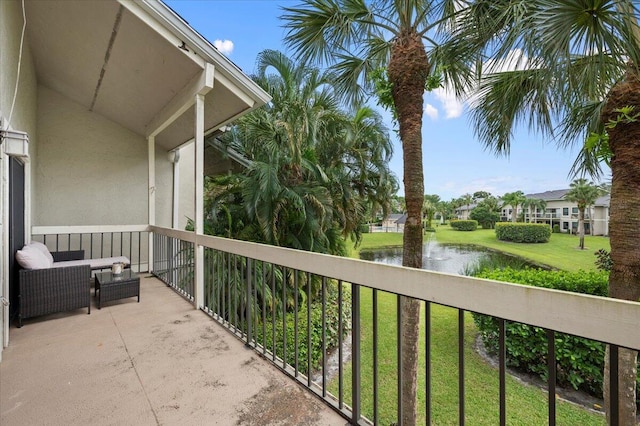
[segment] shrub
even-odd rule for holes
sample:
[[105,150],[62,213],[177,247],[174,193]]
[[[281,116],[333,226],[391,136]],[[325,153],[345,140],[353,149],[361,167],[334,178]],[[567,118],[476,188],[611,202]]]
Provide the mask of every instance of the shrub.
[[553,225],[553,233],[558,233],[562,232],[560,231],[560,227],[557,223],[556,225]]
[[476,220],[481,225],[483,229],[494,229],[495,225],[500,219],[500,215],[496,212],[490,209],[483,205],[479,205],[471,211],[470,216],[471,220]]
[[370,228],[369,224],[361,224],[359,227],[360,234],[361,233],[368,233],[370,232]]
[[450,222],[450,226],[455,229],[461,231],[474,231],[477,229],[478,223],[476,220],[453,220]]
[[425,233],[428,232],[436,232],[436,229],[432,227],[427,227],[424,229]]
[[[555,341],[557,368],[557,381],[562,386],[571,386],[575,389],[585,391],[597,397],[602,397],[602,389],[605,345],[591,340],[556,332]],[[608,289],[608,273],[603,271],[579,272],[549,271],[529,269],[517,270],[507,268],[503,270],[483,270],[475,275],[479,277],[534,286],[602,296],[606,296]],[[547,373],[547,337],[544,329],[518,323],[506,322],[506,342],[507,364],[523,371],[535,374],[546,380]],[[499,319],[484,315],[472,314],[486,348],[491,353],[498,353],[498,336]]]
[[542,224],[518,223],[498,223],[496,226],[496,235],[498,240],[522,243],[543,243],[548,242],[551,234],[551,231],[548,225]]
[[[327,282],[325,328],[323,328],[322,317],[322,302],[320,297],[311,304],[311,365],[313,370],[320,368],[322,364],[322,342],[323,330],[325,330],[325,339],[327,353],[331,349],[337,347],[339,334],[338,283],[332,280]],[[295,351],[298,350],[298,370],[304,374],[308,374],[307,361],[308,338],[307,327],[307,302],[301,302],[298,312],[287,312],[286,317],[286,361],[295,367]],[[351,328],[351,295],[347,285],[343,285],[342,315],[343,331],[346,335]],[[282,323],[282,313],[276,315],[275,352],[278,357],[283,358],[284,337]],[[266,349],[273,351],[273,332],[271,319],[268,314],[265,326],[266,336]],[[264,341],[262,334],[262,324],[258,324],[254,332],[256,339],[260,342]],[[296,315],[298,324],[298,346],[295,346],[295,329]]]

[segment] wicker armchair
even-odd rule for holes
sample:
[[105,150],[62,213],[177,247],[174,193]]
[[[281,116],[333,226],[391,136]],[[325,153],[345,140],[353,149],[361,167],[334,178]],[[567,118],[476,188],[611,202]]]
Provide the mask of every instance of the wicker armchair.
[[[90,289],[91,269],[89,265],[79,265],[59,268],[35,269],[31,270],[23,269],[19,271],[19,294],[18,327],[22,327],[22,321],[27,318],[54,313],[68,311],[86,307],[90,315]],[[80,260],[84,258],[84,250],[79,251],[53,252],[54,261]]]

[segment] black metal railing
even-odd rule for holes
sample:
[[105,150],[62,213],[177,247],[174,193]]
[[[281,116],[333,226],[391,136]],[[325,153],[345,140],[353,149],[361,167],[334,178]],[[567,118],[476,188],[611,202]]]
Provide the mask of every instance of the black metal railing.
[[153,274],[167,285],[171,287],[190,301],[194,301],[194,283],[195,279],[194,258],[194,244],[190,242],[181,240],[170,236],[155,234],[153,241]]
[[31,239],[44,243],[50,251],[62,251],[83,250],[86,259],[95,259],[109,257],[125,256],[130,260],[132,270],[139,272],[148,271],[148,250],[149,232],[145,230],[127,230],[123,231],[101,230],[97,227],[95,232],[83,232],[81,227],[77,227],[78,231],[71,229],[61,229],[61,233],[52,228],[53,232],[33,233]]
[[[293,267],[294,261],[275,261],[276,255],[246,255],[250,250],[224,250],[217,239],[215,247],[204,242],[204,296],[202,307],[204,311],[285,373],[319,397],[353,424],[400,424],[405,409],[399,396],[405,379],[400,364],[403,358],[401,294],[389,290],[393,285],[376,288],[364,282],[349,283],[342,267]],[[420,401],[419,421],[428,424],[456,423],[464,425],[470,411],[477,409],[477,395],[485,393],[486,388],[468,379],[465,352],[469,350],[469,333],[465,333],[466,323],[472,310],[454,306],[450,303],[435,303],[437,291],[431,296],[420,298],[424,314],[422,327],[424,350],[420,352],[418,384],[424,391],[424,399]],[[507,408],[507,325],[517,321],[501,319],[496,315],[498,323],[497,382],[495,412],[490,416],[492,424],[504,425],[517,419],[518,410]],[[154,263],[154,272],[175,270],[177,264],[185,266],[190,287],[194,273],[189,254],[193,252],[193,244],[154,233],[154,251],[157,255],[168,254]],[[557,328],[542,328],[547,334],[547,351],[539,355],[547,358],[547,423],[554,426],[557,420],[556,381],[556,340],[566,333],[566,324],[559,320]],[[448,360],[443,367],[441,352],[435,353],[432,337],[441,311],[451,309],[457,310],[457,329],[445,355]],[[402,279],[407,274],[424,273],[424,288],[428,288],[431,279],[474,280],[388,266],[376,265],[387,276]],[[441,381],[433,378],[444,371],[458,376],[455,401],[439,399]],[[618,345],[611,344],[611,398],[615,401],[618,395],[617,362]],[[619,424],[618,404],[611,404],[610,424]],[[364,271],[363,262],[340,259],[340,263],[351,262],[355,270]],[[586,306],[597,298],[573,294]],[[396,395],[388,395],[389,381],[397,385]],[[183,259],[170,266],[170,258],[176,259],[180,252],[185,252]],[[389,331],[394,329],[396,342],[388,342]],[[634,309],[632,316],[640,312],[639,305],[628,309]],[[328,256],[316,258],[323,266]],[[185,293],[194,294],[193,286],[188,288]],[[548,292],[549,298],[563,292]],[[442,414],[442,406],[455,404],[445,408],[447,415]],[[404,291],[397,280],[398,292]],[[458,294],[461,301],[469,296]],[[318,273],[318,268],[332,273]],[[390,407],[381,400],[393,402]],[[373,281],[378,282],[379,278],[371,275]],[[470,402],[467,396],[476,395]]]

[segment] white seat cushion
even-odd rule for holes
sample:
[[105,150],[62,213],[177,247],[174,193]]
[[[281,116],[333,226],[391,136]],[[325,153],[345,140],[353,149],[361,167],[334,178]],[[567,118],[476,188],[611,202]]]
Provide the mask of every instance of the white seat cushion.
[[129,266],[130,262],[128,258],[123,256],[118,256],[116,257],[94,259],[74,260],[70,261],[54,262],[52,267],[57,268],[62,267],[84,265],[89,265],[93,269],[105,269],[110,268],[115,263],[124,263]]

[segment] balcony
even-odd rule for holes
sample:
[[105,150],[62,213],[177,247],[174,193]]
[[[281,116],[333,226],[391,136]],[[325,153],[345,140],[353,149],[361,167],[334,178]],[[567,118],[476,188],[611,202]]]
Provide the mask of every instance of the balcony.
[[[23,328],[11,328],[12,343],[5,349],[0,367],[0,425],[79,424],[295,424],[344,425],[344,419],[294,383],[201,311],[194,310],[192,305],[156,278],[144,273],[141,277],[141,301],[137,304],[135,298],[112,302],[98,311],[94,303],[89,316],[85,310],[27,320]],[[295,410],[282,408],[295,405]]]
[[[457,311],[458,325],[447,359],[458,379],[452,409],[460,422],[477,407],[477,395],[495,399],[493,424],[518,422],[518,409],[507,405],[508,395],[504,325],[510,321],[546,329],[548,353],[554,354],[557,334],[565,333],[611,344],[612,354],[623,348],[640,349],[640,304],[635,303],[392,266],[224,239],[150,225],[124,238],[117,232],[82,233],[83,228],[63,228],[64,234],[35,235],[38,240],[72,249],[100,237],[103,249],[94,248],[95,256],[102,253],[131,255],[134,267],[144,271],[148,258],[142,246],[151,234],[152,272],[157,278],[142,274],[142,300],[126,299],[87,315],[82,312],[28,320],[22,329],[12,329],[12,344],[5,350],[0,368],[2,379],[0,396],[2,424],[34,424],[48,417],[65,424],[85,422],[177,424],[181,422],[210,423],[214,418],[222,424],[242,423],[333,424],[387,424],[386,419],[402,413],[401,403],[390,413],[379,412],[381,381],[402,382],[401,372],[382,373],[379,326],[399,327],[401,313],[380,313],[378,299],[408,296],[422,300],[424,316],[420,332],[427,339],[420,360],[419,386],[427,390],[419,417],[429,424],[442,422],[430,408],[444,403],[430,389],[438,387],[433,367],[440,361],[434,360],[429,337],[438,319],[430,313],[445,306]],[[314,376],[304,373],[311,370],[311,343],[303,338],[302,330],[311,330],[311,317],[305,314],[289,325],[278,308],[289,296],[283,282],[290,283],[297,309],[311,303],[311,285],[315,282],[322,307],[322,330],[327,330],[327,284],[338,283],[338,312],[341,319],[345,293],[351,294],[352,334],[338,333],[338,371],[331,378],[325,361],[331,356],[324,331],[317,350],[321,355],[321,366]],[[495,395],[487,395],[485,386],[466,380],[465,324],[469,311],[500,317],[501,331],[498,364],[495,371]],[[553,425],[562,405],[556,398],[556,363],[549,361],[546,416]],[[353,351],[350,358],[341,352],[345,343]],[[392,365],[403,355],[399,344]],[[347,325],[340,321],[337,330],[346,330]],[[372,328],[362,328],[364,322],[372,322]],[[619,367],[613,357],[612,372]],[[619,424],[614,410],[612,424]],[[617,380],[610,383],[617,392]]]

